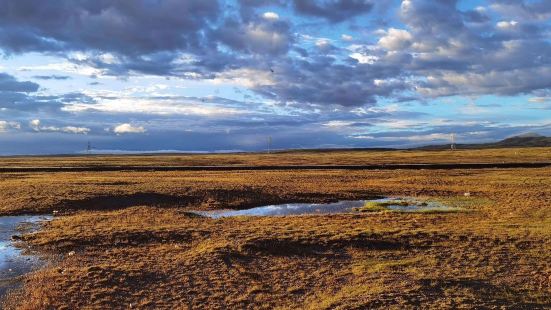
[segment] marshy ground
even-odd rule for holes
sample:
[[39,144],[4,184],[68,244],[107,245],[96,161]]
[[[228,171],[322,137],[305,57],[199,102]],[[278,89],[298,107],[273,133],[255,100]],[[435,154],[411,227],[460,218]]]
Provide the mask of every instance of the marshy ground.
[[[551,167],[533,169],[318,171],[214,171],[7,173],[0,174],[0,213],[5,214],[59,214],[38,232],[24,235],[23,240],[49,259],[48,265],[26,276],[22,289],[12,291],[5,299],[3,307],[9,309],[137,308],[142,309],[177,308],[326,309],[480,308],[545,309],[551,306]],[[255,164],[296,163],[320,164],[438,162],[488,162],[551,161],[551,150],[546,148],[444,152],[353,152],[253,155],[106,157],[107,163],[206,164]],[[416,197],[433,200],[469,211],[441,213],[361,212],[346,214],[309,215],[277,217],[233,217],[214,219],[192,215],[189,210],[240,209],[270,204],[365,199],[378,196]],[[78,158],[11,158],[0,161],[4,165],[84,165],[102,164],[98,157]]]

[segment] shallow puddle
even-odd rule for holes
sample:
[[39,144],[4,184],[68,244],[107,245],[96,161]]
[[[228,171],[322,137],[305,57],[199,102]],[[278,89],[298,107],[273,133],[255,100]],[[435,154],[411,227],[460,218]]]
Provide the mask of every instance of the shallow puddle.
[[[421,202],[411,198],[392,198],[388,198],[365,200],[345,200],[332,203],[294,203],[264,206],[241,210],[224,210],[202,211],[191,211],[196,214],[212,218],[217,218],[239,216],[280,216],[291,215],[316,214],[356,213],[374,211],[422,212],[446,212],[455,211],[458,209],[445,206],[435,202]],[[378,204],[382,204],[385,206],[378,210],[367,210],[363,208],[371,203]]]
[[46,220],[50,220],[51,216],[4,216],[0,218],[0,296],[4,295],[8,289],[16,287],[20,284],[18,277],[30,271],[42,262],[37,256],[23,254],[23,249],[15,247],[12,237],[37,230],[40,222]]

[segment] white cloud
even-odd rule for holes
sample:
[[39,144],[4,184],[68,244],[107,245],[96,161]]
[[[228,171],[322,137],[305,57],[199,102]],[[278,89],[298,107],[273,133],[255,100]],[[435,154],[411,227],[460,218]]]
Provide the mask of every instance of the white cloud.
[[250,51],[261,54],[268,53],[279,53],[287,50],[289,42],[289,37],[287,33],[279,32],[265,25],[251,23],[246,25],[242,32],[240,30],[241,39]]
[[411,9],[412,3],[412,1],[410,0],[403,0],[401,4],[401,10],[405,11]]
[[351,58],[356,59],[359,63],[364,64],[374,64],[379,58],[379,57],[371,55],[366,55],[359,53],[353,53],[349,55]]
[[237,69],[229,70],[219,73],[214,79],[206,81],[215,84],[227,84],[245,87],[252,88],[260,86],[272,85],[276,84],[273,78],[273,75],[270,71],[253,69]]
[[410,46],[414,37],[406,30],[393,28],[391,28],[386,31],[384,36],[379,39],[378,45],[390,51],[394,51],[406,48]]
[[533,97],[528,99],[528,101],[532,103],[543,103],[551,100],[551,97]]
[[0,133],[3,132],[7,131],[9,127],[8,123],[5,121],[0,121]]
[[331,128],[340,129],[344,127],[347,127],[355,123],[354,122],[354,121],[333,120],[323,124],[323,126]]
[[266,12],[262,15],[264,19],[271,21],[275,21],[279,19],[279,15],[277,13],[273,12]]
[[125,124],[121,124],[114,127],[113,132],[117,134],[136,133],[142,133],[146,132],[145,128],[141,126],[135,126],[128,123],[123,123]]
[[55,71],[62,72],[66,74],[71,74],[87,76],[93,76],[103,77],[105,70],[97,69],[87,65],[81,64],[75,64],[68,61],[62,61],[64,62],[51,63],[43,65],[25,66],[19,67],[17,71]]
[[331,41],[329,39],[323,38],[319,38],[321,39],[316,40],[315,45],[319,48],[323,49],[327,48],[331,46]]
[[410,129],[419,128],[426,124],[424,121],[418,120],[390,120],[390,121],[384,124],[385,125],[389,128],[396,129]]
[[372,64],[379,60],[379,57],[373,54],[377,53],[378,47],[373,45],[350,44],[346,49],[352,52],[348,56],[354,59],[358,60],[359,63],[366,64]]
[[496,24],[497,28],[504,30],[514,29],[513,28],[519,23],[516,21],[512,20],[510,21],[501,21]]
[[407,137],[403,137],[410,141],[415,142],[422,142],[438,140],[446,140],[451,141],[451,134],[443,133],[431,133],[433,134],[421,135],[414,135]]
[[342,33],[341,38],[342,40],[347,41],[352,41],[353,39],[353,37],[351,35],[343,34]]
[[483,13],[487,11],[488,10],[484,7],[482,6],[478,6],[475,8],[475,12],[476,11],[480,13]]
[[81,134],[86,134],[90,132],[90,129],[88,128],[82,127],[69,126],[61,128],[61,131],[68,133]]
[[357,139],[371,140],[375,140],[378,139],[373,136],[367,135],[353,135],[355,136],[350,136],[350,138]]
[[118,62],[116,56],[110,53],[103,53],[105,54],[101,54],[98,58],[102,61],[107,64],[114,64]]
[[12,129],[18,130],[21,128],[20,123],[16,122],[0,120],[0,133],[5,132]]
[[40,121],[39,119],[34,119],[29,122],[30,127],[34,129],[35,131],[39,131]]
[[222,104],[212,103],[207,96],[202,100],[195,98],[184,98],[176,96],[166,96],[166,98],[144,98],[128,96],[117,98],[107,98],[99,96],[95,98],[97,103],[73,103],[67,104],[61,109],[64,111],[74,113],[89,111],[99,111],[109,113],[134,113],[158,115],[199,115],[203,116],[232,115],[245,113],[247,111],[242,111],[232,107],[226,107]]
[[90,129],[85,127],[69,126],[62,127],[50,126],[41,126],[41,121],[38,119],[34,119],[29,122],[29,126],[35,131],[40,132],[60,132],[76,134],[88,134],[90,131]]

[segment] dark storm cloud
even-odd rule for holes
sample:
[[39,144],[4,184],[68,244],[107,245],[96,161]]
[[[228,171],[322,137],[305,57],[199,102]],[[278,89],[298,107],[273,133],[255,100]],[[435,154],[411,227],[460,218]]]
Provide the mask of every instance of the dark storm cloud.
[[[8,74],[4,73],[0,73],[0,93],[5,92],[25,92],[23,93],[36,92],[40,86],[38,84],[28,81],[22,81],[24,82],[19,81],[14,77]],[[2,98],[0,94],[0,101]]]
[[[130,73],[180,77],[188,79],[211,79],[237,72],[269,72],[271,82],[265,83],[248,76],[254,82],[250,89],[283,105],[310,107],[339,105],[349,107],[376,104],[381,98],[399,101],[457,95],[513,95],[551,88],[551,45],[549,41],[551,9],[550,1],[519,1],[497,0],[482,8],[472,8],[461,11],[456,0],[404,0],[396,10],[402,23],[390,22],[386,29],[363,29],[371,34],[369,39],[354,39],[355,51],[347,50],[344,43],[334,39],[325,41],[313,39],[307,43],[300,39],[303,31],[298,25],[323,18],[331,28],[333,22],[345,22],[372,11],[376,2],[359,0],[282,1],[278,0],[241,0],[236,3],[216,0],[168,1],[62,0],[58,1],[0,0],[0,46],[7,54],[34,51],[64,56],[74,63],[101,69],[103,74],[126,78]],[[263,18],[262,14],[271,6],[293,11],[278,18]],[[20,89],[33,89],[36,84],[15,81]],[[365,58],[361,61],[348,56],[353,52]],[[70,51],[82,51],[87,57],[71,55]],[[49,79],[46,75],[36,79]]]
[[[36,83],[28,81],[19,81],[14,77],[5,73],[0,73],[0,108],[13,112],[38,111],[40,110],[53,112],[57,113],[64,103],[72,103],[76,102],[83,103],[95,103],[94,99],[84,94],[76,92],[59,95],[47,95],[35,94],[41,86]],[[53,77],[47,76],[47,80]]]
[[34,50],[38,51],[77,50],[85,50],[90,49],[115,52],[127,55],[146,54],[162,51],[199,48],[203,29],[209,21],[216,19],[220,11],[217,0],[181,1],[177,0],[157,1],[141,0],[137,1],[91,0],[71,0],[49,1],[20,0],[16,1],[2,0],[0,4],[0,26],[2,30],[0,34],[0,43],[5,50],[15,52]]
[[[5,73],[0,73],[0,108],[10,110],[23,111],[41,109],[43,102],[34,99],[41,96],[32,96],[31,94],[37,92],[40,86],[36,83],[28,81],[19,81],[14,77]],[[2,111],[2,114],[7,115],[7,111]],[[47,109],[50,107],[44,107]]]
[[470,10],[463,12],[464,21],[468,22],[473,23],[486,23],[490,21],[490,17],[483,13],[479,11],[474,10]]
[[[486,9],[459,10],[456,0],[420,1],[404,1],[399,9],[401,18],[406,27],[393,32],[389,30],[376,49],[369,45],[364,51],[356,50],[367,57],[373,57],[373,62],[359,63],[356,59],[346,58],[346,52],[329,42],[319,42],[314,50],[297,46],[293,47],[304,59],[287,58],[273,61],[273,83],[266,85],[258,85],[252,88],[264,96],[288,105],[337,105],[350,106],[373,105],[381,98],[392,98],[397,101],[456,95],[482,95],[486,94],[515,95],[551,87],[551,46],[548,40],[549,25],[532,21],[519,24],[513,21],[509,24],[492,22]],[[352,7],[360,2],[304,2],[296,2],[296,10],[304,13],[322,12],[321,8],[329,8],[338,16],[340,10],[331,6]],[[519,7],[529,8],[533,6],[526,4]],[[362,2],[368,10],[368,2]]]
[[42,96],[30,95],[26,93],[10,92],[0,92],[0,108],[5,109],[1,112],[5,115],[17,114],[40,111],[51,113],[58,116],[61,108],[63,104],[58,96]]
[[[23,0],[19,1],[0,0],[0,46],[6,54],[30,52],[34,51],[54,53],[66,57],[68,51],[85,51],[89,56],[85,59],[90,65],[107,70],[105,74],[126,75],[131,71],[149,74],[174,75],[175,62],[183,52],[195,55],[209,55],[213,43],[206,38],[210,28],[209,24],[215,22],[221,14],[221,9],[217,0],[199,0],[181,1],[177,0],[157,1],[146,0],[128,1],[104,0],[79,0],[43,1]],[[105,62],[101,57],[101,53],[111,53],[118,59],[117,63]],[[202,68],[189,64],[188,72],[198,71]],[[74,62],[85,61],[81,59],[69,59]]]
[[367,13],[374,7],[371,1],[359,0],[294,0],[293,3],[295,8],[298,13],[306,15],[324,18],[332,22],[340,22],[355,16]]
[[[203,0],[183,1],[173,0],[157,2],[148,0],[132,1],[105,0],[101,1],[71,1],[39,2],[28,0],[16,1],[0,0],[0,47],[7,54],[37,51],[52,53],[66,57],[74,63],[87,65],[104,70],[105,75],[123,76],[133,72],[156,75],[178,76],[188,78],[213,78],[215,73],[238,66],[247,56],[286,54],[293,42],[290,27],[286,22],[265,20],[257,16],[253,19],[239,19],[231,14],[224,15],[227,6],[215,0]],[[73,57],[68,51],[86,52],[86,57]],[[253,8],[261,4],[248,1],[243,7]],[[218,50],[219,43],[226,45],[230,50]],[[110,59],[105,59],[105,53],[110,53]],[[182,62],[181,57],[188,57],[188,61]]]
[[410,32],[415,43],[407,52],[419,55],[405,68],[411,75],[430,77],[429,79],[420,79],[417,84],[418,90],[423,96],[434,97],[454,95],[481,95],[485,94],[514,95],[551,87],[551,46],[545,34],[549,29],[549,25],[544,23],[525,22],[502,20],[496,23],[487,23],[482,27],[468,24],[473,17],[458,10],[456,0],[443,0],[441,1],[404,1],[401,8],[401,17]]
[[375,104],[379,97],[390,97],[409,90],[410,88],[404,80],[402,68],[407,60],[403,59],[398,60],[387,59],[388,63],[381,62],[372,64],[362,63],[350,58],[344,62],[333,56],[327,56],[323,50],[317,50],[315,55],[312,50],[309,58],[301,60],[297,59],[281,62],[273,66],[272,78],[274,83],[267,85],[259,85],[253,89],[264,96],[276,100],[283,104],[306,107],[310,105],[317,106],[326,106],[339,105],[349,107]]

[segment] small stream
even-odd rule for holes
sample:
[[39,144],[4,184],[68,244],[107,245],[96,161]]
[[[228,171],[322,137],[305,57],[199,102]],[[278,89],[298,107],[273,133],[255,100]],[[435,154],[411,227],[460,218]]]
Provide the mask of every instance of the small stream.
[[22,234],[32,232],[38,229],[42,221],[51,220],[52,216],[2,216],[0,219],[0,297],[4,295],[9,289],[17,287],[21,284],[20,276],[25,274],[44,263],[36,255],[23,254],[24,250],[15,246],[12,236],[18,236]]
[[345,200],[329,203],[293,203],[263,206],[241,210],[223,210],[201,211],[191,211],[196,214],[212,218],[218,218],[240,216],[280,216],[310,214],[326,214],[349,213],[358,213],[358,210],[370,202],[383,203],[389,203],[385,207],[388,211],[407,212],[413,212],[440,211],[444,212],[457,210],[455,208],[451,208],[436,202],[428,202],[422,203],[412,198],[399,198],[387,197],[387,198],[364,200]]

